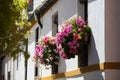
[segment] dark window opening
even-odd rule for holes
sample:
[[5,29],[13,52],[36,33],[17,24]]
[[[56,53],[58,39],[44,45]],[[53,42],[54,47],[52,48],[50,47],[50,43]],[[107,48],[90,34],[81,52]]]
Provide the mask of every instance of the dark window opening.
[[19,54],[17,54],[17,60],[16,61],[17,69],[18,71],[19,63]]
[[35,76],[38,76],[38,67],[35,66]]
[[5,80],[4,74],[2,77],[2,80]]
[[10,71],[8,73],[8,80],[11,80]]
[[[56,14],[52,16],[52,36],[55,36],[58,31],[58,13],[56,13]],[[58,72],[58,65],[52,65],[52,74],[57,74]]]
[[[27,65],[26,63],[25,70],[25,80],[27,80]],[[28,51],[28,40],[27,38],[26,50],[27,53]],[[27,63],[28,63],[28,62],[27,61]]]
[[[36,41],[35,47],[38,43],[39,35],[39,27],[36,28],[36,32],[35,36],[36,34],[35,43]],[[38,67],[35,66],[35,76],[38,76]]]
[[52,36],[55,36],[58,31],[58,14],[56,12],[56,14],[52,16]]
[[39,37],[39,27],[36,28],[36,32],[35,36],[36,34],[36,39],[35,40],[36,44],[37,44]]

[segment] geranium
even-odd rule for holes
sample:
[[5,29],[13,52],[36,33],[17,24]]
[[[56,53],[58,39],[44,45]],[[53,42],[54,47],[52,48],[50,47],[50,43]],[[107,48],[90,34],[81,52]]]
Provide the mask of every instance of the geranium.
[[73,18],[67,21],[64,21],[62,24],[63,29],[59,32],[56,34],[57,46],[59,50],[59,52],[64,59],[68,59],[73,58],[81,52],[81,47],[85,45],[89,45],[88,44],[90,40],[91,31],[89,26],[87,24],[81,17],[77,17]]
[[44,66],[53,65],[57,65],[59,60],[59,55],[56,45],[56,38],[54,37],[43,37],[45,38],[41,39],[40,44],[36,46],[35,50],[34,61],[39,64],[40,63],[46,65]]

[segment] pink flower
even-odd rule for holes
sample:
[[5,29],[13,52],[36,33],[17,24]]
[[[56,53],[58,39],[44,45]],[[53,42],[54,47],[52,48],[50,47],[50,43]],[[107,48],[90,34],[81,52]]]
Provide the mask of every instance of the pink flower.
[[50,38],[46,37],[44,39],[44,44],[46,45],[49,39]]
[[73,38],[75,41],[80,40],[83,38],[78,34],[73,33]]
[[82,28],[78,28],[78,31],[81,32],[82,30]]
[[76,41],[71,41],[70,43],[69,41],[67,45],[72,49],[75,49],[81,45]]
[[62,34],[63,32],[63,36],[68,36],[69,32],[70,34],[72,30],[72,24],[69,24],[68,26],[64,28]]
[[87,26],[85,25],[82,26],[85,28],[87,28]]
[[63,52],[62,51],[61,56],[65,59],[67,59],[67,55]]
[[85,25],[85,21],[81,18],[80,17],[76,18],[76,23],[78,26],[82,26]]
[[55,38],[56,37],[51,37],[50,39],[50,43],[54,45],[56,43]]
[[66,40],[62,37],[58,38],[57,39],[57,43],[58,45]]
[[66,25],[66,22],[62,22],[62,26],[65,27],[66,27],[67,23]]

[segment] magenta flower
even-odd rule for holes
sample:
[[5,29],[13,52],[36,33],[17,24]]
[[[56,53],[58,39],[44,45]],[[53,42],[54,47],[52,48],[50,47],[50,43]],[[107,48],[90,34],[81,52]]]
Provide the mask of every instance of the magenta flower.
[[68,36],[69,32],[70,34],[72,30],[72,24],[69,24],[68,26],[64,28],[62,33],[63,33],[64,36]]
[[65,41],[63,40],[65,40],[63,36],[64,36],[62,32],[58,33],[55,35],[57,36],[56,41],[57,45],[58,45],[63,42]]
[[71,41],[70,43],[69,41],[67,45],[69,46],[69,48],[74,49],[78,48],[80,45],[77,41]]
[[44,49],[45,48],[41,45],[37,45],[39,46],[36,46],[35,51],[35,56],[39,58],[42,57]]
[[91,32],[89,27],[84,20],[80,17],[75,17],[77,18],[73,18],[67,21],[62,23],[62,29],[58,34],[57,32],[56,38],[57,50],[64,59],[67,59],[74,58],[76,54],[77,56],[79,51],[80,52],[82,51],[80,51],[83,46],[89,43],[86,42],[88,42],[90,35],[89,36],[87,35],[91,33],[89,32]]
[[55,61],[57,62],[60,60],[57,58],[55,58],[59,56],[56,43],[56,38],[54,37],[45,37],[43,40],[42,38],[40,42],[42,42],[40,44],[36,46],[35,51],[35,57],[34,58],[37,63],[45,64],[46,66],[51,65],[55,65],[53,64],[57,65],[53,62]]
[[62,51],[61,56],[65,59],[67,59],[67,55],[63,52]]
[[45,37],[44,40],[44,44],[47,44],[48,40],[49,40],[48,37]]
[[85,21],[81,18],[80,17],[76,18],[76,23],[78,26],[82,26],[85,25]]

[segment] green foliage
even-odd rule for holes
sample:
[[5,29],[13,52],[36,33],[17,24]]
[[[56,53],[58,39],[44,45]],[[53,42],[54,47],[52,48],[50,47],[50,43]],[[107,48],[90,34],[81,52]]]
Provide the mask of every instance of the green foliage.
[[26,4],[27,6],[27,0],[0,0],[0,55],[4,54],[5,55],[9,55],[15,58],[16,54],[20,53],[21,52],[25,55],[26,61],[28,58],[28,54],[23,47],[22,49],[21,46],[24,46],[22,45],[26,46],[26,44],[22,44],[26,42],[25,36],[29,26],[29,23],[27,21],[26,11],[25,11],[27,7]]

